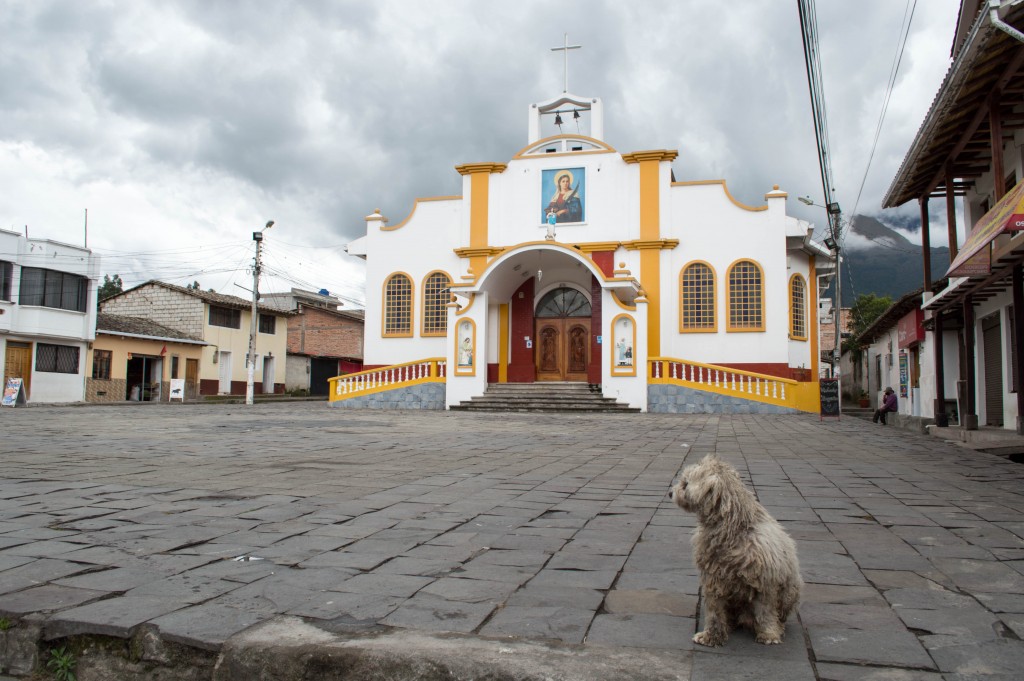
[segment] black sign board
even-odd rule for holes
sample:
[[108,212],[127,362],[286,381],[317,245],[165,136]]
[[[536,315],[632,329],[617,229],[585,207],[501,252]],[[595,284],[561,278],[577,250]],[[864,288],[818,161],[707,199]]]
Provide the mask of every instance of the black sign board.
[[823,378],[819,380],[820,404],[820,417],[840,417],[839,379],[835,378]]

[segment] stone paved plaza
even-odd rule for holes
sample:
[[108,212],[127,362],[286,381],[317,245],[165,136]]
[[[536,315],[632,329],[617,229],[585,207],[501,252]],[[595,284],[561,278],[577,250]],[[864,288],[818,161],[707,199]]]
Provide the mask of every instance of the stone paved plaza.
[[[142,678],[173,662],[167,647],[221,653],[235,645],[285,651],[289,632],[329,648],[357,645],[386,657],[389,641],[405,655],[416,649],[446,660],[519,651],[494,665],[535,670],[515,678],[601,678],[906,680],[1021,679],[1024,661],[1024,465],[939,440],[854,419],[820,421],[817,416],[622,415],[618,416],[340,411],[315,403],[37,407],[0,410],[0,613],[9,628],[0,633],[0,671],[17,677],[43,661],[46,647],[91,636],[151,642],[125,666],[124,678]],[[732,463],[797,541],[807,589],[782,646],[762,647],[740,631],[721,649],[704,649],[690,642],[699,625],[700,593],[688,543],[695,520],[672,505],[665,493],[683,465],[712,451]],[[79,679],[103,678],[87,652],[80,646]],[[210,657],[205,678],[245,678],[216,670],[228,664]]]

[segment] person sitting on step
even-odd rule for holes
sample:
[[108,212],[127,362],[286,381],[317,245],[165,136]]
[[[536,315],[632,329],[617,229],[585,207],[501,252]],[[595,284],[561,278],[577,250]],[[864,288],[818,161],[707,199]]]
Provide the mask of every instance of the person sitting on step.
[[882,425],[886,425],[886,414],[890,412],[897,412],[897,397],[891,387],[886,387],[884,394],[882,405],[874,412],[873,422],[878,423],[880,419]]

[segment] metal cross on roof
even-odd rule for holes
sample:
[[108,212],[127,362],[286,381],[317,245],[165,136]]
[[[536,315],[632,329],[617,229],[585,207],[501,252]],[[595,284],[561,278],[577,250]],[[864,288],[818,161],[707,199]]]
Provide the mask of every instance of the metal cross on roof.
[[568,45],[568,34],[564,33],[564,45],[561,47],[551,48],[551,51],[563,51],[564,61],[564,87],[563,92],[568,94],[568,51],[572,49],[579,49],[583,46],[577,45]]

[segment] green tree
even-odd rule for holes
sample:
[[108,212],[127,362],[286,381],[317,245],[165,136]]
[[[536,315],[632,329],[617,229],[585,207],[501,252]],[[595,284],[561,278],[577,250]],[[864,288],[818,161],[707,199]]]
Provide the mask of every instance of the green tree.
[[856,352],[860,350],[854,344],[854,340],[878,319],[893,303],[891,296],[878,296],[872,293],[859,295],[850,309],[851,314],[850,325],[851,338],[846,341],[846,349]]
[[108,298],[123,292],[123,283],[119,275],[115,274],[112,278],[110,275],[104,275],[103,283],[98,287],[98,303]]

